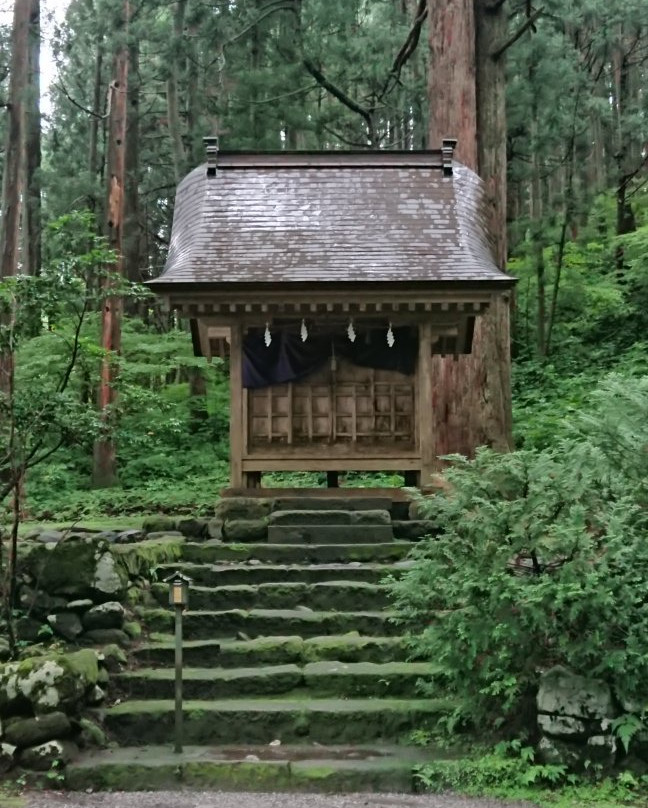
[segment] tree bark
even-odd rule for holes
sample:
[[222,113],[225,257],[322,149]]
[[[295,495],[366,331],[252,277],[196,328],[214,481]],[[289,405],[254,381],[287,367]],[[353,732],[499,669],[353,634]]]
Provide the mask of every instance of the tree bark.
[[22,156],[25,140],[25,106],[29,66],[29,43],[31,0],[16,0],[14,7],[13,25],[11,39],[11,56],[9,90],[9,109],[4,161],[4,167],[0,240],[1,253],[0,260],[0,279],[17,275],[21,260],[20,253],[20,230],[22,222],[24,189],[22,184],[23,174],[21,170]]
[[180,117],[179,92],[178,88],[181,70],[180,49],[182,40],[187,4],[187,0],[178,0],[173,19],[173,38],[170,70],[166,86],[168,124],[172,147],[173,163],[176,183],[180,182],[186,171],[186,154],[182,136],[182,127]]
[[[99,135],[101,120],[103,114],[102,103],[102,80],[104,47],[102,34],[97,34],[93,78],[93,93],[92,110],[93,114],[90,119],[88,145],[88,170],[90,178],[93,184],[98,182],[100,173],[99,156]],[[89,202],[91,209],[96,212],[98,201],[93,190]]]
[[[141,269],[142,257],[142,236],[140,222],[139,189],[140,178],[139,117],[140,91],[139,68],[139,45],[135,38],[131,38],[129,45],[129,58],[127,103],[128,107],[127,116],[125,158],[125,177],[123,239],[124,261],[124,276],[134,283],[141,283],[144,279]],[[129,307],[129,313],[135,313],[135,307]]]
[[[492,55],[503,40],[506,16],[502,9],[483,0],[451,0],[446,3],[430,3],[430,53],[428,85],[430,115],[428,144],[438,149],[442,137],[450,135],[459,138],[456,153],[459,160],[483,176],[488,197],[495,258],[502,269],[505,265],[506,253],[506,157],[503,58],[494,59]],[[471,355],[452,357],[434,356],[432,362],[432,418],[434,422],[436,456],[456,452],[471,456],[479,445],[487,445],[500,450],[510,449],[512,441],[510,374],[510,308],[508,292],[494,295],[488,312],[477,320]]]
[[429,48],[428,95],[429,107],[429,121],[428,142],[430,148],[440,148],[443,138],[455,137],[459,140],[455,153],[457,159],[476,171],[478,166],[475,44],[475,20],[472,0],[449,0],[445,2],[428,2]]
[[[107,165],[107,233],[109,245],[115,252],[117,257],[112,272],[124,276],[123,232],[124,216],[124,202],[126,179],[126,154],[128,109],[129,47],[127,39],[130,14],[129,0],[125,0],[123,10],[123,38],[114,57],[113,78],[110,90],[110,105]],[[103,285],[105,294],[102,310],[102,331],[101,344],[104,351],[98,397],[102,432],[94,447],[93,484],[97,487],[110,487],[118,484],[116,450],[113,433],[117,395],[115,386],[118,372],[116,360],[121,348],[121,323],[123,304],[121,297],[114,292],[114,280],[104,279]]]
[[25,216],[25,224],[23,228],[23,250],[24,262],[23,271],[27,274],[40,275],[42,256],[41,179],[40,175],[41,159],[40,62],[40,0],[31,0],[29,32],[28,75],[28,87],[25,101],[24,184],[26,193]]

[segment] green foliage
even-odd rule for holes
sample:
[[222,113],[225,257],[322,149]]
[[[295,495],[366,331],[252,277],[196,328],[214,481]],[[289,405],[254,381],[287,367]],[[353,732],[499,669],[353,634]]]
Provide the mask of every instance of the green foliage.
[[[88,314],[100,301],[100,281],[112,277],[109,269],[114,256],[102,239],[94,234],[94,221],[88,213],[74,213],[54,222],[48,229],[51,251],[40,276],[19,276],[0,280],[0,355],[10,359],[10,371],[0,396],[0,491],[0,503],[25,471],[41,463],[62,447],[86,442],[96,433],[97,423],[93,402],[78,392],[83,386],[84,370],[98,354],[96,347],[83,339],[82,334]],[[115,289],[122,294],[129,292],[129,286],[116,279]]]
[[558,663],[609,682],[617,692],[639,698],[645,694],[648,671],[648,606],[642,589],[648,574],[646,483],[648,476],[648,380],[611,379],[595,394],[591,411],[574,420],[566,437],[548,450],[521,450],[504,456],[482,448],[473,461],[454,456],[446,476],[452,492],[426,500],[426,511],[443,528],[440,537],[422,542],[413,554],[414,567],[391,587],[401,616],[415,627],[410,642],[417,656],[434,660],[445,667],[449,685],[462,699],[479,726],[532,723],[532,702],[540,670]]
[[644,808],[648,803],[646,795],[648,776],[636,776],[629,772],[623,772],[617,777],[593,781],[567,772],[563,766],[536,764],[533,749],[517,741],[506,744],[499,744],[492,750],[478,750],[469,757],[447,760],[441,759],[421,765],[416,772],[417,780],[425,790],[439,793],[449,791],[471,795],[528,801],[540,808],[619,808],[625,806]]

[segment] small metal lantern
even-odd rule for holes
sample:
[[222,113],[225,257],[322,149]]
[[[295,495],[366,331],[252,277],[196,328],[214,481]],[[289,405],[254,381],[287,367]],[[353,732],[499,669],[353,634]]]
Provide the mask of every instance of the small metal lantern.
[[182,607],[184,608],[188,606],[189,598],[189,587],[192,582],[192,579],[178,571],[177,571],[163,581],[169,584],[169,603],[171,606]]

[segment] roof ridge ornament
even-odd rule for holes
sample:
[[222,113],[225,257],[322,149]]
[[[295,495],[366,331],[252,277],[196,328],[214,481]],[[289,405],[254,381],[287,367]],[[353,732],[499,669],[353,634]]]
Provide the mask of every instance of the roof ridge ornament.
[[457,145],[458,141],[456,138],[444,138],[442,141],[442,147],[441,151],[442,155],[442,165],[444,177],[451,177],[453,174],[453,167],[454,151]]
[[207,176],[215,176],[217,171],[218,163],[219,141],[218,136],[209,136],[203,138],[203,143],[205,147],[207,163]]

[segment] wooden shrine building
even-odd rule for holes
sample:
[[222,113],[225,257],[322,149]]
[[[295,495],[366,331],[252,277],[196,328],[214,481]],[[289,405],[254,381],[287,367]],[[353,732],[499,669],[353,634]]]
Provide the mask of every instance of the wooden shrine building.
[[206,357],[229,354],[231,397],[231,487],[258,487],[263,471],[404,471],[408,483],[426,481],[436,465],[430,361],[434,354],[456,355],[470,352],[476,318],[484,313],[494,296],[510,288],[514,281],[497,267],[490,248],[484,187],[479,177],[453,159],[454,140],[444,141],[442,150],[419,152],[363,151],[236,153],[219,151],[216,139],[207,139],[207,164],[194,169],[178,186],[170,248],[164,273],[150,285],[179,313],[192,321],[195,350]]

